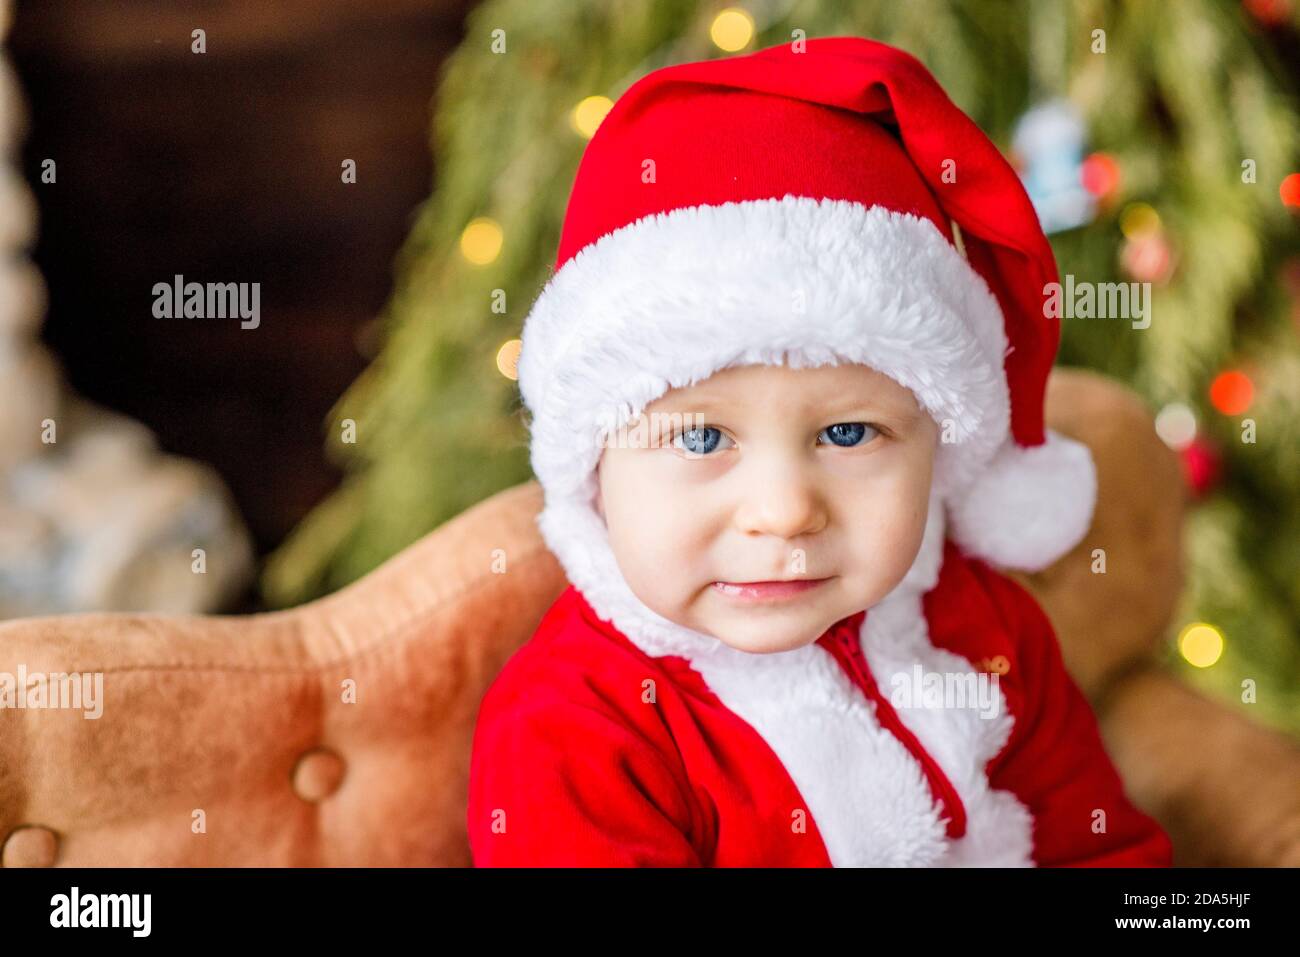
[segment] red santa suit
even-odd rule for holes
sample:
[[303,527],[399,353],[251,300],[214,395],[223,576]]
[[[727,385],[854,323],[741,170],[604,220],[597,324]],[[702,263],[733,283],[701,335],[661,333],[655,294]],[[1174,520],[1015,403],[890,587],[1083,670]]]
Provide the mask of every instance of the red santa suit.
[[[467,822],[475,864],[849,865],[1169,865],[1167,836],[1127,800],[1087,704],[1065,671],[1053,630],[1030,596],[993,568],[1044,569],[1085,537],[1094,507],[1097,476],[1088,449],[1044,426],[1043,391],[1059,340],[1059,320],[1042,308],[1045,289],[1058,279],[1054,257],[1016,172],[912,56],[871,40],[814,38],[737,57],[666,67],[641,78],[612,106],[583,154],[565,218],[555,270],[524,320],[518,375],[531,426],[531,465],[546,495],[537,525],[571,582],[532,640],[512,658],[483,700],[474,739]],[[924,540],[909,572],[884,599],[840,621],[814,643],[780,653],[748,654],[658,615],[639,600],[622,577],[596,504],[600,443],[669,389],[691,385],[728,366],[761,363],[806,367],[845,361],[871,366],[909,390],[941,429]]]
[[[1017,584],[947,542],[937,586],[925,593],[903,585],[878,606],[840,621],[812,645],[792,652],[756,656],[722,646],[691,660],[681,654],[652,655],[595,613],[580,591],[570,585],[547,613],[536,635],[510,660],[482,703],[474,741],[467,823],[475,866],[1170,866],[1172,849],[1164,830],[1131,804],[1101,742],[1093,712],[1064,668],[1053,629],[1033,599]],[[980,674],[997,699],[995,708],[896,695],[920,667],[927,674]]]

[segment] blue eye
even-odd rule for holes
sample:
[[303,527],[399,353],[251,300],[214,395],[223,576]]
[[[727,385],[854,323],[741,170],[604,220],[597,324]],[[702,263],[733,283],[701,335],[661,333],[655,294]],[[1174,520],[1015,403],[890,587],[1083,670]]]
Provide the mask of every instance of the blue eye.
[[830,441],[839,447],[853,447],[865,441],[870,442],[879,432],[876,428],[865,423],[837,423],[823,430],[822,434],[830,436]]
[[715,450],[725,437],[721,431],[712,427],[699,427],[685,430],[675,436],[672,443],[674,447],[681,449],[692,455],[706,455]]

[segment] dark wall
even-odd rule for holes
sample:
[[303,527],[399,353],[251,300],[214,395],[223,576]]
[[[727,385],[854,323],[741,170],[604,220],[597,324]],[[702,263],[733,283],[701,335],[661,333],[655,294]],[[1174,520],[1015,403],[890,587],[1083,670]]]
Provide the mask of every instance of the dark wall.
[[[430,113],[438,66],[459,40],[468,3],[451,0],[231,0],[219,3],[125,0],[32,0],[18,3],[9,47],[31,108],[23,165],[40,207],[40,240],[34,255],[50,289],[50,308],[41,336],[56,353],[74,390],[150,425],[165,450],[212,463],[229,484],[263,554],[339,481],[323,452],[323,417],[366,363],[364,327],[380,310],[391,288],[391,264],[416,206],[431,192]],[[260,282],[261,327],[242,331],[238,320],[155,319],[152,286],[178,273],[195,282]],[[48,157],[57,162],[57,183],[39,183],[40,163]],[[191,30],[206,30],[207,53],[191,53]],[[345,157],[357,161],[357,184],[340,182]]]

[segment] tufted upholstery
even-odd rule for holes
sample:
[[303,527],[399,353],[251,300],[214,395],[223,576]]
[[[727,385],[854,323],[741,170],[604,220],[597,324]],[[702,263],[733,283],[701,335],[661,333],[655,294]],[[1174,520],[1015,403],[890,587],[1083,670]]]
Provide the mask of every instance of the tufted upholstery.
[[[0,672],[104,672],[102,717],[88,720],[77,710],[0,710],[0,863],[13,864],[255,866],[468,864],[463,818],[470,742],[480,696],[511,652],[528,638],[545,609],[564,587],[562,574],[529,521],[542,502],[538,486],[529,484],[501,493],[432,533],[359,582],[326,598],[285,612],[239,617],[91,614],[16,620],[0,626]],[[493,549],[505,554],[506,572],[492,573]],[[194,833],[197,810],[207,832]]]
[[[0,673],[103,672],[102,716],[90,720],[73,710],[0,710],[0,862],[4,865],[334,866],[467,865],[469,860],[463,820],[470,743],[480,695],[565,585],[562,571],[540,540],[533,519],[541,504],[540,488],[531,481],[493,496],[421,539],[367,577],[324,599],[287,611],[238,618],[115,613],[19,619],[0,625]],[[1146,408],[1125,388],[1095,375],[1058,370],[1049,390],[1049,422],[1090,444],[1099,463],[1102,501],[1089,538],[1051,570],[1026,579],[1058,627],[1068,666],[1097,706],[1104,736],[1134,799],[1170,830],[1178,864],[1300,865],[1300,746],[1189,690],[1152,663],[1152,652],[1163,638],[1179,591],[1180,477],[1176,458],[1155,438]],[[1093,548],[1106,550],[1107,574],[1092,574]]]

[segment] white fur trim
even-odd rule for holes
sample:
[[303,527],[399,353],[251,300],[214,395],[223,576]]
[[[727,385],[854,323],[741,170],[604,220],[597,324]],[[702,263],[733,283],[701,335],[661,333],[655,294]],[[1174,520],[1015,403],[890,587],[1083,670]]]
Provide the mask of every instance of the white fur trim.
[[1033,572],[1047,567],[1075,546],[1086,533],[1092,520],[1097,490],[1095,465],[1088,447],[1048,429],[1045,444],[1025,448],[1008,442],[974,483],[949,501],[953,537],[965,550],[996,565]]
[[1002,313],[983,279],[927,219],[851,202],[790,197],[681,208],[644,218],[604,236],[575,254],[543,289],[524,324],[518,370],[520,388],[531,415],[533,469],[548,491],[574,491],[596,464],[604,431],[623,425],[669,389],[693,384],[726,367],[760,363],[804,367],[853,362],[871,366],[908,388],[937,421],[950,423],[950,439],[937,465],[941,483],[957,488],[991,458],[1009,430],[1010,404],[1002,365],[1007,346]]
[[[1000,752],[1010,738],[1014,720],[995,676],[982,676],[996,704],[987,714],[971,702],[964,706],[896,708],[899,717],[944,772],[961,798],[967,817],[966,833],[958,840],[945,840],[939,857],[921,862],[928,866],[1033,867],[1033,816],[1012,791],[991,789],[985,766]],[[973,664],[964,657],[931,645],[920,593],[910,589],[898,589],[868,612],[862,635],[863,653],[882,693],[889,696],[896,677],[904,682],[917,665],[927,674],[966,676],[974,672]]]

